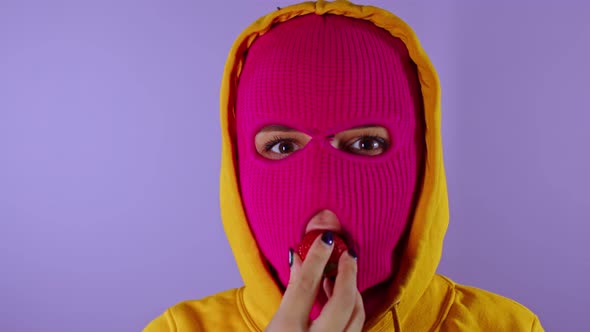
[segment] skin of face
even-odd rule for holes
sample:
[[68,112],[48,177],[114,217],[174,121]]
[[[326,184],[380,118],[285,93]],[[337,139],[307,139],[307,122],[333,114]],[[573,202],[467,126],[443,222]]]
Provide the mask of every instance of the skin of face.
[[[370,157],[384,153],[390,145],[390,141],[388,132],[384,127],[368,125],[344,130],[334,135],[328,137],[332,146],[348,153]],[[279,125],[270,125],[261,129],[255,136],[255,144],[257,152],[262,156],[268,159],[275,160],[286,158],[304,147],[312,139],[309,135],[291,128]]]

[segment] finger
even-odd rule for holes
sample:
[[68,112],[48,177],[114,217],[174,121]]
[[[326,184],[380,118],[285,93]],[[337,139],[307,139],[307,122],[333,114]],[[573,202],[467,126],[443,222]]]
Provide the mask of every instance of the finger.
[[358,332],[362,330],[365,320],[365,312],[361,294],[357,290],[356,302],[353,310],[351,319],[346,327],[345,332]]
[[[274,330],[269,328],[275,324],[285,325],[285,323],[294,325],[295,323],[302,329],[306,327],[299,317],[293,317],[293,315],[290,315],[289,299],[285,299],[284,295],[280,305],[280,306],[267,327],[267,330]],[[296,274],[298,274],[302,264],[302,261],[299,255],[290,248],[289,252],[290,274],[287,289],[289,289],[294,282]]]
[[331,278],[324,278],[323,281],[323,288],[327,298],[329,299],[332,297],[333,293],[334,281],[336,281],[331,279]]
[[289,284],[291,284],[294,275],[296,275],[298,273],[301,267],[302,262],[300,257],[296,252],[292,251],[292,255],[291,259],[294,260],[291,262],[293,262],[290,268],[290,275]]
[[302,321],[307,322],[310,311],[317,296],[324,270],[333,249],[333,242],[329,244],[330,236],[318,236],[310,248],[303,263],[298,255],[294,254],[294,262],[289,282],[279,309],[287,316],[297,321]]
[[323,309],[319,317],[314,321],[314,325],[318,325],[318,330],[328,329],[332,330],[342,331],[350,320],[356,301],[356,295],[358,292],[356,282],[357,267],[356,260],[346,253],[340,256],[338,267],[338,272],[336,279],[332,296]]

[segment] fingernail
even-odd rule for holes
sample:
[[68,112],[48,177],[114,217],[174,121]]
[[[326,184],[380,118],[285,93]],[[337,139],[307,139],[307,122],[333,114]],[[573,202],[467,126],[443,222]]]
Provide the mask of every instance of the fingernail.
[[293,249],[289,248],[289,267],[292,267],[293,263],[293,257],[294,253]]
[[328,232],[323,233],[322,238],[321,238],[324,243],[330,246],[333,244],[333,233],[330,231],[326,231]]
[[354,250],[353,249],[349,249],[349,251],[348,252],[351,257],[355,260],[357,260],[357,256]]

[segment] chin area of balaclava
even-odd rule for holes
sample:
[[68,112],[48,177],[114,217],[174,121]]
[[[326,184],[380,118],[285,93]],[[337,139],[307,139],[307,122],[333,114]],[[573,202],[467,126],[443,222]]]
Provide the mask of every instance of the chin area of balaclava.
[[[416,69],[403,42],[370,22],[336,15],[308,14],[276,25],[265,34],[257,38],[248,50],[238,84],[236,110],[239,185],[248,222],[261,252],[283,286],[288,284],[289,277],[288,250],[297,246],[311,217],[319,211],[327,209],[335,213],[342,228],[342,234],[358,256],[358,287],[361,292],[392,277],[398,261],[393,253],[410,220],[420,174],[421,156],[423,152],[423,126],[421,120],[421,95]],[[356,155],[334,148],[329,142],[329,136],[344,130],[367,125],[384,127],[388,131],[390,142],[388,149],[379,156]],[[254,139],[259,130],[273,123],[296,129],[312,137],[305,147],[280,160],[266,159],[257,152]]]

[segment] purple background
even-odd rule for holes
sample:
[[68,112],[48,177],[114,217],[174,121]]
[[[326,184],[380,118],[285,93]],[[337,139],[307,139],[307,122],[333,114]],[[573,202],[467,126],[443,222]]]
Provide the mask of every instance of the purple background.
[[[220,158],[220,137],[218,121],[218,89],[225,59],[234,37],[256,18],[291,1],[14,1],[0,1],[0,331],[137,331],[175,302],[201,297],[242,284],[220,222],[218,202],[218,173]],[[590,302],[589,212],[590,164],[589,149],[590,6],[584,1],[495,1],[477,5],[470,1],[369,1],[397,13],[413,26],[439,72],[444,90],[444,140],[451,209],[451,221],[440,271],[458,281],[498,292],[524,303],[538,314],[548,331],[586,331]]]

